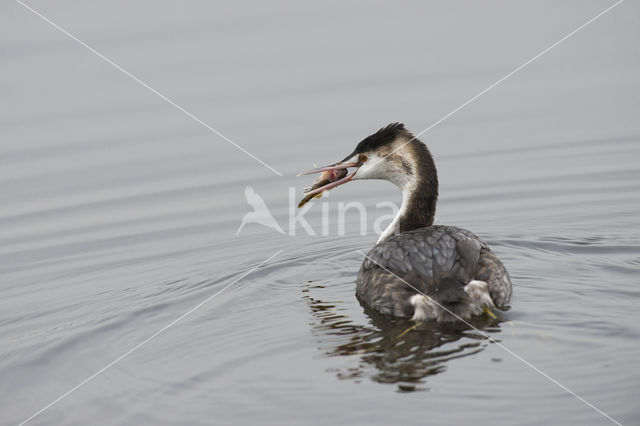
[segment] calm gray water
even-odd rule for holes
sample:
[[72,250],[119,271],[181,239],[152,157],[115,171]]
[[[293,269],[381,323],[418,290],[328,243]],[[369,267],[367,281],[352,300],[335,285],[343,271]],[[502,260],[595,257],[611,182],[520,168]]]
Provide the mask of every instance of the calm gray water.
[[[372,224],[389,210],[375,207],[380,201],[400,202],[400,193],[388,182],[356,182],[332,192],[325,202],[330,211],[329,235],[310,235],[300,225],[289,227],[289,187],[296,188],[295,201],[311,178],[294,178],[297,172],[341,159],[365,136],[394,120],[418,133],[613,3],[605,1],[574,2],[408,3],[393,6],[385,2],[211,4],[207,2],[37,2],[28,4],[285,175],[280,177],[13,1],[0,5],[0,275],[0,423],[17,425],[231,283],[229,288],[31,420],[28,424],[484,424],[489,425],[608,424],[612,422],[469,327],[429,327],[394,340],[409,324],[371,314],[355,299],[354,282],[362,255],[377,239]],[[488,241],[513,274],[513,308],[498,321],[478,320],[475,326],[624,425],[639,424],[640,188],[640,5],[627,1],[422,136],[436,158],[442,187],[436,222],[469,228]],[[263,198],[285,234],[249,223],[236,235],[242,216],[251,210],[243,194],[247,185]],[[355,200],[367,206],[366,234],[361,235],[358,212],[348,212],[345,236],[338,235],[338,203]],[[318,234],[322,229],[322,203],[316,202],[304,217]],[[262,268],[242,276],[282,248],[282,252]]]

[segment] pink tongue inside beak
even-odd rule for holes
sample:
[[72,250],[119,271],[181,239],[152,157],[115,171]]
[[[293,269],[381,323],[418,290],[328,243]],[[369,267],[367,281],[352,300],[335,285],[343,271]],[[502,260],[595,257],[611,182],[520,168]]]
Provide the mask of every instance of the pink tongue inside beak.
[[321,186],[314,188],[305,194],[308,196],[314,195],[336,187],[351,180],[355,174],[355,171],[349,174],[348,175],[346,169],[339,169],[325,172],[322,174],[327,173],[331,175],[327,176],[320,176],[322,177],[326,177],[329,182]]
[[[298,206],[300,208],[313,198],[314,198],[323,192],[343,184],[353,179],[357,171],[358,164],[354,163],[341,163],[333,165],[318,168],[305,172],[299,174],[298,176],[314,173],[321,173],[319,177],[314,181],[314,185],[309,190],[305,191],[305,196],[300,202]],[[356,167],[355,171],[348,173],[348,167]]]
[[326,173],[328,174],[327,178],[328,178],[330,182],[332,182],[342,178],[347,175],[347,169],[334,169],[327,172]]
[[356,167],[359,165],[355,163],[341,163],[327,166],[326,166],[299,173],[297,176],[301,176],[311,174],[344,169],[348,169],[350,167]]

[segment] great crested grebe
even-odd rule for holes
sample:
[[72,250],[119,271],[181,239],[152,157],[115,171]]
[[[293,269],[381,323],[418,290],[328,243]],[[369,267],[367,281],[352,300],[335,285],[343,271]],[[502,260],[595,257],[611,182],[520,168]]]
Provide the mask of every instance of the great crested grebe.
[[426,145],[417,139],[400,123],[394,123],[367,137],[358,144],[353,152],[338,163],[308,171],[301,174],[321,173],[298,207],[328,190],[353,180],[364,179],[383,179],[391,182],[402,190],[402,205],[396,216],[363,261],[357,277],[357,295],[365,304],[382,313],[400,317],[407,317],[417,322],[432,320],[443,322],[468,318],[485,312],[492,316],[491,309],[506,310],[512,291],[511,280],[505,267],[491,251],[487,244],[470,231],[452,226],[433,225],[438,193],[437,171],[431,154]]

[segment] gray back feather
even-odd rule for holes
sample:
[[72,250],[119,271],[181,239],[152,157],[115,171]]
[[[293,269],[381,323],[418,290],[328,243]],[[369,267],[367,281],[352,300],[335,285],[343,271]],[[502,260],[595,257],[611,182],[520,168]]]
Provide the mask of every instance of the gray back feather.
[[[407,300],[413,295],[423,293],[445,306],[467,301],[468,297],[463,287],[475,278],[488,283],[492,298],[497,297],[496,306],[501,307],[508,301],[510,294],[510,282],[504,266],[493,255],[486,244],[471,232],[460,228],[448,226],[432,226],[414,230],[389,237],[373,247],[363,262],[358,275],[357,290],[359,297],[371,306],[383,312],[399,316],[410,316],[414,309]],[[509,289],[508,294],[504,287],[507,283]]]

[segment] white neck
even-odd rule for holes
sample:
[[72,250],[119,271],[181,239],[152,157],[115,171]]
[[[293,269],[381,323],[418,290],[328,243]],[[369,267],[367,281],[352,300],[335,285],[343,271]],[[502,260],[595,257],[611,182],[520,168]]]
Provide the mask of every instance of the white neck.
[[[436,171],[431,155],[423,144],[419,143],[410,150],[406,149],[397,150],[388,160],[389,155],[382,157],[376,154],[370,155],[370,159],[359,168],[355,177],[357,179],[381,179],[389,181],[399,187],[402,191],[402,205],[391,223],[380,236],[377,243],[380,243],[393,235],[432,225],[435,213],[435,206],[438,194],[438,184]],[[411,166],[411,170],[407,170],[407,165]],[[414,156],[414,150],[419,152]]]
[[412,189],[409,185],[408,185],[403,188],[402,195],[402,201],[401,206],[399,210],[394,218],[390,224],[384,231],[380,236],[377,242],[378,244],[387,238],[398,233],[400,228],[400,220],[406,212],[408,204],[408,202]]

